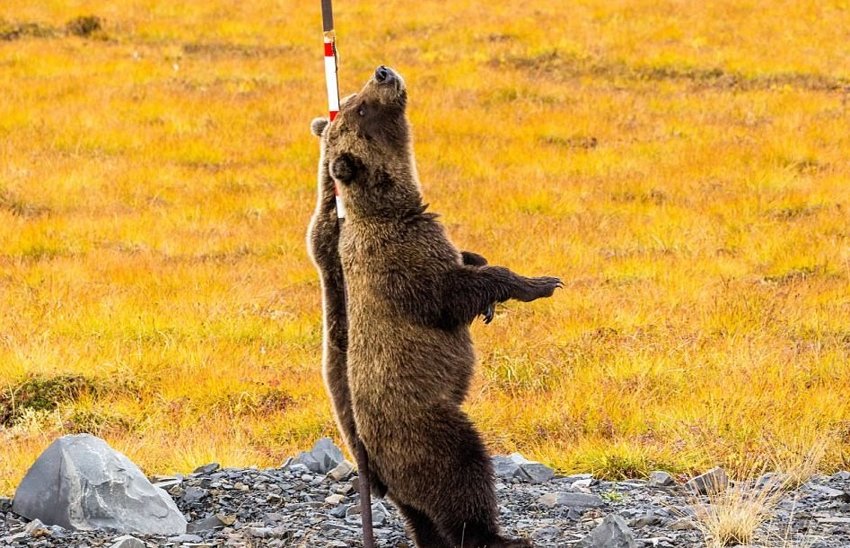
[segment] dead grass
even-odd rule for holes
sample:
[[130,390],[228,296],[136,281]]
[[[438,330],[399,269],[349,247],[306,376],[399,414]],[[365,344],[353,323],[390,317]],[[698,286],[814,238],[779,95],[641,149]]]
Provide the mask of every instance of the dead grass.
[[721,548],[727,546],[748,545],[756,541],[759,528],[770,517],[783,495],[781,480],[769,481],[757,487],[750,479],[732,483],[728,486],[711,489],[708,496],[695,503],[693,507],[697,525],[703,534],[708,548]]
[[[826,432],[819,469],[846,468],[850,451],[850,233],[850,137],[846,35],[850,13],[840,2],[780,1],[756,6],[729,0],[701,4],[639,0],[502,4],[394,0],[335,5],[342,57],[341,88],[352,91],[381,62],[397,67],[408,80],[418,165],[427,198],[457,244],[524,273],[560,275],[567,285],[553,300],[500,307],[493,325],[473,327],[481,364],[467,408],[495,452],[520,452],[566,471],[594,471],[609,477],[644,474],[657,467],[685,474],[721,464],[740,476],[754,462],[768,467],[817,445],[809,432]],[[307,124],[325,110],[318,10],[294,1],[172,3],[8,0],[0,4],[0,330],[0,392],[28,380],[84,376],[99,387],[43,411],[29,410],[0,432],[0,493],[10,494],[31,461],[57,434],[93,428],[150,472],[186,471],[209,459],[228,465],[273,465],[335,430],[319,372],[321,334],[318,281],[304,250],[304,234],[314,201],[316,146]],[[135,391],[120,389],[110,379],[132,379]],[[99,30],[77,18],[96,17]]]

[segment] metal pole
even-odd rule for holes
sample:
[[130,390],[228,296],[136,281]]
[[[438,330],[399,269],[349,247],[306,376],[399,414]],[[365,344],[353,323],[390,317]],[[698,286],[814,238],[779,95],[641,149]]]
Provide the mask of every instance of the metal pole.
[[[332,5],[332,0],[322,0],[322,12],[324,43],[324,61],[328,99],[329,117],[331,124],[339,112],[339,91],[337,74],[338,68]],[[363,544],[363,548],[374,548],[375,544],[372,523],[371,500],[371,485],[368,458],[364,445],[358,436],[354,443],[355,458],[358,470]],[[335,184],[336,207],[339,226],[341,231],[345,218],[345,208],[338,189]],[[344,294],[347,301],[347,288],[344,286]]]

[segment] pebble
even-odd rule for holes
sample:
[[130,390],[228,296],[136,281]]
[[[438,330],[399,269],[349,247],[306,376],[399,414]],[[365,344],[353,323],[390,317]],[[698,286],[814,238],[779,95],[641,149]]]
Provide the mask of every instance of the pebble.
[[675,479],[668,473],[664,471],[654,471],[650,473],[649,480],[647,485],[650,487],[670,487],[675,485],[676,483]]

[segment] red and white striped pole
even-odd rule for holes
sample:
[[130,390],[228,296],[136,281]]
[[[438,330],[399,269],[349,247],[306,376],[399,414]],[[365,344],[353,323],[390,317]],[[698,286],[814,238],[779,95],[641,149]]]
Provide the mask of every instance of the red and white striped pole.
[[[329,119],[331,124],[335,120],[340,108],[339,88],[337,75],[338,67],[332,6],[332,0],[322,0],[322,10],[324,45],[324,61],[327,91]],[[351,441],[356,445],[353,449],[358,471],[363,544],[363,548],[375,548],[372,519],[371,502],[371,486],[368,457],[364,445],[359,438]],[[340,195],[338,185],[335,184],[336,207],[338,222],[341,230],[346,216],[344,204]],[[347,288],[343,279],[345,299],[347,299]]]
[[[328,103],[329,120],[333,122],[339,112],[340,102],[338,80],[338,65],[333,18],[332,4],[331,0],[322,0],[322,10],[324,45],[324,62]],[[345,218],[345,207],[340,195],[338,187],[335,186],[337,218],[341,220]]]

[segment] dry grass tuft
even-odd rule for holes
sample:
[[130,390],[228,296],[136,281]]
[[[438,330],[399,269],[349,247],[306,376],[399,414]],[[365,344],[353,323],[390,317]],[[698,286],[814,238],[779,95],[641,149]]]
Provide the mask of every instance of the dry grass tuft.
[[729,546],[750,544],[755,540],[759,527],[769,518],[782,497],[781,480],[765,482],[757,486],[753,481],[734,482],[724,489],[719,488],[709,490],[710,494],[694,504],[693,508],[698,528],[702,531],[708,548],[718,548]]

